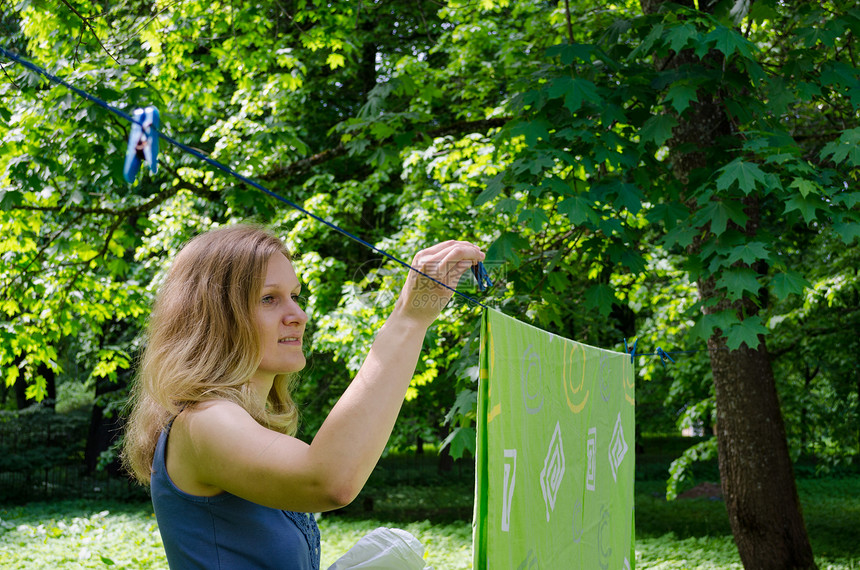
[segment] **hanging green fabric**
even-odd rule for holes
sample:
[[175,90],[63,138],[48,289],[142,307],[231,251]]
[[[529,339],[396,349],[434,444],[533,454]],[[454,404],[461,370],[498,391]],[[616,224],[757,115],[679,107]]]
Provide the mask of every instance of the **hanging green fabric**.
[[546,332],[492,310],[484,310],[482,326],[478,407],[477,469],[473,567],[477,570],[519,569],[633,569],[634,560],[634,374],[629,355],[591,347]]

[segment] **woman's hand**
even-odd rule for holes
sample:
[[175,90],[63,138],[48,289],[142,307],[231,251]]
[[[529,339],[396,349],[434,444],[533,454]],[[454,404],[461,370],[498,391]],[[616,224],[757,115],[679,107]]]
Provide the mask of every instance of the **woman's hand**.
[[414,256],[412,267],[448,286],[449,289],[410,269],[406,282],[396,303],[394,312],[428,327],[436,318],[451,298],[459,280],[465,272],[485,258],[485,254],[476,246],[468,242],[451,240],[426,248]]

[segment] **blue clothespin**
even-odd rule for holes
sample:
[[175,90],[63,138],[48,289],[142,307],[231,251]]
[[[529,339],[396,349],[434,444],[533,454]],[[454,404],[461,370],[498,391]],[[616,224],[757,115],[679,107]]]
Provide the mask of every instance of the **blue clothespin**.
[[665,368],[666,364],[667,359],[673,363],[675,362],[670,355],[666,352],[660,347],[657,347],[656,354],[661,357],[661,362]]
[[480,291],[484,291],[486,288],[494,286],[485,268],[481,262],[478,262],[476,265],[472,266],[472,271],[476,279],[479,292]]
[[157,108],[149,106],[144,109],[139,108],[134,110],[132,115],[133,121],[129,137],[123,174],[126,181],[132,184],[136,178],[142,162],[146,162],[153,174],[157,172],[158,138],[158,131],[160,127],[160,117]]
[[632,363],[633,365],[636,352],[636,348],[638,344],[638,339],[635,341],[631,351],[628,348],[626,337],[624,340],[625,350],[625,352],[630,354],[631,365]]

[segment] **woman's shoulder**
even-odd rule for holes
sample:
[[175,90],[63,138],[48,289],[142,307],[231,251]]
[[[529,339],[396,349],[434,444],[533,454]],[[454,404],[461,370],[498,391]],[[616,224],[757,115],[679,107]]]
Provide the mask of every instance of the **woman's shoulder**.
[[210,400],[187,407],[177,416],[170,431],[170,443],[167,449],[167,469],[175,485],[181,490],[192,495],[203,496],[213,496],[223,491],[223,486],[212,484],[211,475],[212,465],[222,465],[224,458],[233,457],[259,426],[245,409],[235,402],[224,400]]
[[213,427],[217,433],[219,427],[229,429],[234,427],[256,422],[247,410],[237,403],[229,400],[219,399],[213,399],[197,403],[184,409],[177,418],[177,422],[185,428],[195,431],[201,427],[208,431]]
[[211,413],[243,413],[249,416],[248,411],[235,401],[224,399],[216,398],[195,403],[185,408],[185,412],[190,414]]

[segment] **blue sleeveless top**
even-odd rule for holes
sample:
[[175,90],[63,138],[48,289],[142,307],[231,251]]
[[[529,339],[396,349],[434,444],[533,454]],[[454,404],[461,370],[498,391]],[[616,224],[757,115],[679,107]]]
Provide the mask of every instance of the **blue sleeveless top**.
[[320,533],[313,514],[283,511],[259,505],[226,492],[210,497],[190,495],[177,488],[168,476],[165,465],[167,443],[170,429],[170,424],[160,434],[154,457],[151,480],[151,498],[170,569],[219,569],[228,570],[259,569],[320,570]]

